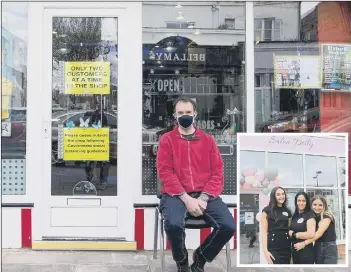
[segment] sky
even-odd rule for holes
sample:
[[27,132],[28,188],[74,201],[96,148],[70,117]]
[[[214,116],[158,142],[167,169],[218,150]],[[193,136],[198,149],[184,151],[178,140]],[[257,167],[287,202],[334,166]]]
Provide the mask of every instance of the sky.
[[302,15],[308,11],[316,6],[319,2],[302,2],[301,5],[301,15]]

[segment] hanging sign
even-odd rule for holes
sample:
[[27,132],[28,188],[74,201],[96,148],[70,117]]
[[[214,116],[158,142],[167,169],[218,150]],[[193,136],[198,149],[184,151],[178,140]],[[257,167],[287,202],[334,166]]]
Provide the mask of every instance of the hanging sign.
[[109,161],[109,128],[64,128],[63,134],[63,160],[68,161]]
[[274,82],[275,88],[296,89],[302,89],[321,88],[320,63],[320,58],[317,56],[274,56],[274,75],[275,77]]
[[344,91],[351,92],[351,45],[343,44],[322,44],[323,68],[323,84],[322,89],[328,91]]
[[110,62],[65,62],[64,72],[65,86],[65,94],[110,94]]
[[179,78],[177,79],[170,78],[166,79],[158,79],[156,82],[157,91],[160,92],[174,92],[178,93],[182,91],[183,88],[181,80]]

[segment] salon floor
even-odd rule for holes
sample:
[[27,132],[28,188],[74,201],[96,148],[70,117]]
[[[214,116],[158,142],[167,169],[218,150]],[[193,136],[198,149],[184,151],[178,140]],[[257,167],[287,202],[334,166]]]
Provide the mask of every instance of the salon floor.
[[[152,260],[152,252],[146,251],[136,253],[132,252],[66,252],[44,251],[18,250],[2,250],[2,271],[7,272],[100,272],[161,272],[160,265],[160,260]],[[220,272],[225,271],[225,255],[223,251],[213,263],[209,264],[206,268],[206,272]],[[232,258],[232,271],[249,272],[258,272],[277,271],[272,268],[240,268],[236,268],[236,251],[233,251]],[[176,269],[169,251],[166,256],[166,270],[163,272],[175,272]],[[303,269],[299,268],[299,272],[330,272],[330,269],[313,268]],[[332,272],[348,272],[351,266],[347,268],[334,268]],[[351,257],[351,251],[349,251],[349,257]],[[291,269],[285,269],[286,272]],[[292,269],[291,271],[297,271]]]

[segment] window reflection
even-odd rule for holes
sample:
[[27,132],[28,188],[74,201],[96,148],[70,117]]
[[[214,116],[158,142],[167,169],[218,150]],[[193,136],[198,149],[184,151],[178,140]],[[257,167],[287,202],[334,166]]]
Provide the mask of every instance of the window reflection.
[[[23,2],[15,3],[6,2],[2,4],[1,48],[2,52],[1,65],[2,63],[1,96],[1,169],[2,195],[26,195],[26,146],[27,86],[27,51],[28,21],[28,3]],[[18,169],[18,171],[11,171],[11,169]]]
[[[117,18],[83,17],[53,17],[53,23],[52,42],[53,46],[52,55],[53,60],[52,83],[52,148],[51,195],[88,195],[117,196],[117,93],[118,45]],[[91,147],[81,147],[80,154],[86,154],[91,151],[92,146],[101,152],[101,146],[106,150],[108,147],[108,155],[101,157],[100,153],[96,152],[94,158],[85,159],[84,155],[64,159],[64,131],[82,128],[90,129],[95,128],[102,134],[107,130],[108,138],[108,144],[98,146],[90,143],[100,143],[103,139],[83,131],[79,133],[87,133],[87,139],[78,139],[78,145],[82,142]],[[79,89],[85,88],[84,92],[80,94],[80,90],[72,92],[72,86],[67,89],[67,79],[72,80],[72,85]],[[103,82],[106,78],[108,83],[104,90],[95,87]],[[96,72],[99,64],[107,74],[103,77],[101,72]],[[68,77],[69,73],[77,73],[76,78],[72,75]],[[75,83],[79,77],[81,83]],[[85,84],[90,87],[79,87]],[[67,67],[71,67],[67,72]]]
[[[214,136],[222,154],[225,166],[225,183],[224,194],[236,194],[236,161],[235,157],[236,133],[246,130],[245,117],[244,68],[245,14],[244,3],[218,2],[213,5],[209,3],[185,2],[178,8],[172,3],[166,3],[148,2],[143,4],[143,194],[156,194],[156,170],[155,159],[158,141],[161,135],[173,129],[176,125],[173,115],[173,103],[179,96],[186,96],[195,100],[198,107],[198,114],[196,125],[208,133]],[[157,17],[151,16],[157,12]]]

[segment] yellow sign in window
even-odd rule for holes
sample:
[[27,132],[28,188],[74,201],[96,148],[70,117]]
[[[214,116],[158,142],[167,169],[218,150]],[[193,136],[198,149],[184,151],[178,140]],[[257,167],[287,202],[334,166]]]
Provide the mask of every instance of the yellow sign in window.
[[8,119],[9,117],[9,110],[11,102],[12,88],[13,86],[11,82],[4,77],[2,77],[2,94],[1,92],[2,97],[1,109],[1,119]]
[[110,62],[65,62],[64,70],[65,86],[65,94],[110,94]]
[[101,128],[97,129],[93,128],[64,128],[63,151],[63,159],[66,161],[109,161],[109,128]]

